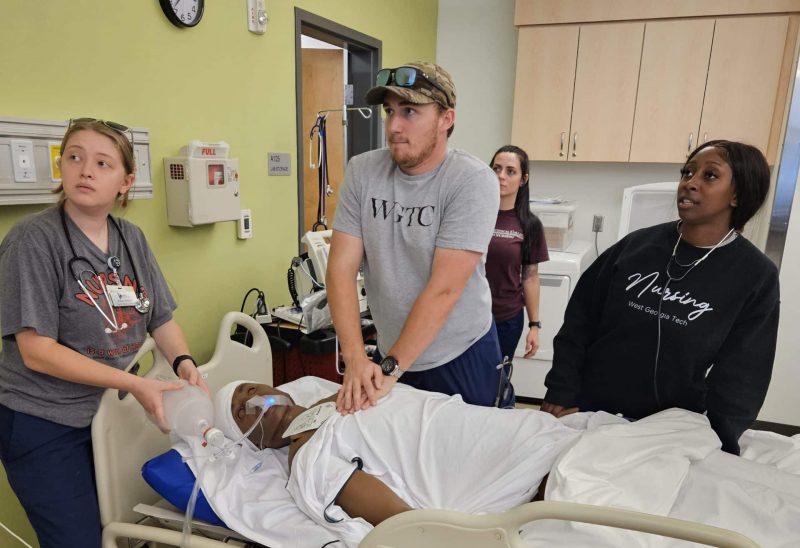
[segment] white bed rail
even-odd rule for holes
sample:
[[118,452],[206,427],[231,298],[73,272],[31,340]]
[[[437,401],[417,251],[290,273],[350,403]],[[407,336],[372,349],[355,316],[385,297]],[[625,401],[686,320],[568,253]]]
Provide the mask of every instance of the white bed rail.
[[[155,504],[161,497],[150,488],[141,476],[140,469],[147,460],[170,449],[170,440],[147,417],[141,406],[130,393],[121,398],[118,389],[108,389],[103,394],[98,412],[92,422],[92,432],[98,499],[103,530],[103,547],[108,548],[128,546],[127,538],[180,546],[181,532],[154,526],[139,524],[143,517],[132,509],[137,503]],[[198,367],[212,392],[231,380],[249,379],[272,384],[272,366],[271,351],[266,333],[253,318],[238,312],[231,312],[225,315],[220,325],[214,354],[208,362]],[[148,337],[128,367],[128,372],[137,363],[142,362],[148,353],[152,353],[152,368],[144,374],[136,373],[149,379],[159,376],[174,378],[171,366],[157,348],[153,339]],[[231,331],[235,325],[241,325],[250,332],[253,343],[250,347],[231,340]],[[227,547],[231,545],[193,534],[189,546],[198,548]]]
[[441,548],[455,546],[462,548],[525,548],[525,544],[519,536],[519,531],[525,524],[542,519],[556,519],[601,525],[670,537],[723,548],[759,548],[758,544],[743,535],[732,531],[698,523],[621,509],[555,501],[542,501],[525,504],[500,514],[478,516],[443,510],[415,510],[399,514],[381,523],[368,534],[360,544],[359,548]]

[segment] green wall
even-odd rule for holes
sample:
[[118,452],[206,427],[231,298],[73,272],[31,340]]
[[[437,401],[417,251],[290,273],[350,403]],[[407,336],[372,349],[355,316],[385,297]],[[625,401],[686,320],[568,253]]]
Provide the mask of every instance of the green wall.
[[[297,161],[295,121],[294,10],[295,6],[381,40],[384,66],[394,66],[413,59],[434,59],[436,50],[437,0],[267,0],[270,22],[265,36],[247,32],[245,0],[207,0],[203,20],[195,29],[179,30],[166,21],[156,0],[3,0],[0,14],[0,116],[52,120],[94,116],[149,129],[154,199],[134,201],[123,215],[143,228],[180,306],[175,316],[186,332],[194,355],[203,362],[212,355],[218,322],[227,311],[238,309],[246,290],[255,286],[264,290],[271,306],[289,302],[284,273],[297,250]],[[237,241],[235,222],[186,229],[167,226],[162,160],[193,139],[227,141],[240,162],[241,204],[253,212],[254,238]],[[18,503],[0,471],[0,520],[34,544],[34,535]],[[292,177],[267,177],[267,151],[292,153]],[[45,206],[0,206],[0,239],[15,222]],[[7,546],[17,543],[0,528],[0,545]]]

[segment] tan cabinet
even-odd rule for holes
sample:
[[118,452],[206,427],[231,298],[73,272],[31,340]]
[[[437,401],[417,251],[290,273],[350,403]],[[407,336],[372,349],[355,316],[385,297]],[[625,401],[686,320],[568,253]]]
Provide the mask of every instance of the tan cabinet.
[[569,160],[574,161],[627,161],[629,156],[631,133],[636,101],[636,90],[640,64],[644,27],[644,23],[616,23],[616,24],[581,25],[572,115]]
[[647,22],[642,55],[642,60],[630,155],[630,162],[683,162],[688,154],[699,142],[698,136],[714,28],[714,19]]
[[753,145],[767,154],[780,79],[788,28],[788,16],[755,16],[722,19],[718,19],[716,23],[703,111],[700,126],[701,140],[724,139],[743,141]]
[[532,160],[566,160],[568,148],[579,34],[579,26],[566,26],[552,27],[525,27],[519,29],[518,48],[512,128],[512,142],[526,150]]
[[706,140],[722,138],[743,141],[759,147],[773,163],[786,99],[797,24],[787,15],[746,16],[571,25],[520,27],[511,141],[527,150],[532,160],[583,161],[683,162],[688,152]]
[[756,16],[730,18],[648,22],[646,27],[630,157],[631,162],[683,162],[690,151],[706,140],[722,138],[747,142],[767,153],[781,73],[788,27],[788,16]]
[[519,33],[517,71],[511,141],[527,150],[532,160],[609,161],[627,161],[630,148],[631,127],[635,108],[636,90],[644,28],[644,22],[571,26],[521,28]]

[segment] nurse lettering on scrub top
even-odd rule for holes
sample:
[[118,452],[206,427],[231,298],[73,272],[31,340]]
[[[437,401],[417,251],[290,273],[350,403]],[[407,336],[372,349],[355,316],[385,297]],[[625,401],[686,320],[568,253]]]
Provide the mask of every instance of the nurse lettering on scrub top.
[[604,252],[581,277],[569,302],[562,327],[554,340],[554,363],[544,382],[548,389],[541,409],[559,417],[576,407],[583,411],[603,410],[636,419],[676,406],[706,415],[728,453],[739,454],[738,438],[755,421],[769,386],[776,344],[779,310],[778,271],[774,263],[740,233],[749,219],[758,211],[769,191],[770,171],[762,152],[750,145],[722,140],[706,142],[691,153],[681,171],[676,201],[680,220],[635,231]]
[[182,388],[180,384],[142,378],[123,371],[150,332],[161,352],[171,361],[179,377],[208,391],[189,354],[185,336],[171,315],[177,307],[141,230],[128,221],[109,216],[118,202],[124,207],[135,177],[132,132],[118,123],[85,118],[71,121],[61,144],[59,163],[62,175],[59,204],[23,219],[10,230],[0,245],[0,315],[3,343],[0,355],[0,456],[10,484],[22,504],[42,546],[100,547],[101,530],[94,478],[90,425],[105,387],[129,391],[166,431],[161,392]]

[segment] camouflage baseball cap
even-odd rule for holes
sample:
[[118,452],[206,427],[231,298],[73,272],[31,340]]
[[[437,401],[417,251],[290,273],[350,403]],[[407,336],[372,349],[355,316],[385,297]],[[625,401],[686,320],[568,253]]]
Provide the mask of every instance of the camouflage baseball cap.
[[412,85],[407,87],[396,85],[394,70],[398,69],[381,69],[393,71],[387,82],[395,85],[384,85],[371,88],[365,96],[366,103],[371,105],[382,104],[387,90],[412,103],[419,104],[425,104],[435,102],[446,108],[455,108],[456,102],[455,86],[448,72],[441,67],[433,63],[421,62],[414,62],[405,64],[397,68],[412,67],[418,70],[418,74]]

